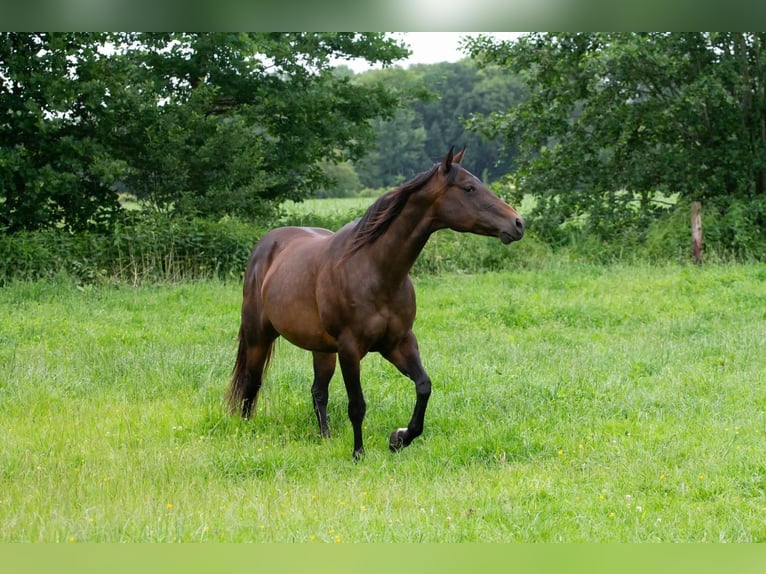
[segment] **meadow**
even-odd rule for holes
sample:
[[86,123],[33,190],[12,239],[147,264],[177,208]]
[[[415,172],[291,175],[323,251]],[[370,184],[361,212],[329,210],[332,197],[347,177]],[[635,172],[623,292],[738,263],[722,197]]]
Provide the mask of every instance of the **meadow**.
[[63,280],[13,282],[0,289],[0,542],[444,542],[661,541],[674,542],[766,542],[766,267],[762,265],[591,265],[568,262],[494,273],[418,275],[418,335],[424,363],[434,382],[424,435],[397,455],[387,449],[388,433],[408,421],[414,401],[413,385],[375,354],[362,361],[362,380],[368,407],[365,423],[366,458],[353,464],[345,392],[338,372],[332,382],[329,410],[333,438],[320,440],[310,400],[311,356],[280,341],[254,418],[247,422],[227,414],[222,403],[234,358],[242,286],[235,280],[127,285],[122,283],[83,285]]

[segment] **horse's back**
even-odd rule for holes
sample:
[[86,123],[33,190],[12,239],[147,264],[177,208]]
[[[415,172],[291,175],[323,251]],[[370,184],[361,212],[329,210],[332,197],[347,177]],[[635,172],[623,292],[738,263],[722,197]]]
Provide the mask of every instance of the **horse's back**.
[[254,252],[264,251],[270,252],[274,249],[280,251],[294,242],[328,237],[333,235],[332,231],[322,228],[312,227],[286,226],[284,227],[274,228],[261,237],[256,246]]
[[246,275],[246,284],[255,279],[254,275],[257,270],[264,272],[285,249],[313,240],[326,238],[333,235],[332,231],[326,229],[313,227],[286,226],[272,229],[260,238],[252,252],[248,264],[248,269]]

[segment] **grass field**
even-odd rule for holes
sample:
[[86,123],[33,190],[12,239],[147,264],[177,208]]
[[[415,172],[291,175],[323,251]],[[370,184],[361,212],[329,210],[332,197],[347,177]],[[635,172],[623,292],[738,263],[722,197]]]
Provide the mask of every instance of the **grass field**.
[[347,214],[365,210],[375,201],[376,197],[354,197],[350,198],[312,199],[307,199],[301,202],[285,201],[280,208],[286,213],[303,214],[317,214],[325,216],[337,213]]
[[285,343],[278,345],[255,419],[245,422],[224,413],[223,397],[234,357],[241,287],[234,283],[204,282],[174,285],[78,287],[56,282],[17,283],[0,290],[0,542],[233,541],[338,542],[513,541],[766,541],[766,268],[762,265],[704,266],[563,266],[499,274],[430,276],[417,279],[419,311],[416,327],[425,366],[435,382],[424,435],[397,456],[387,450],[388,433],[408,421],[414,401],[414,386],[374,355],[362,363],[367,404],[365,460],[353,464],[345,395],[338,373],[332,385],[329,412],[334,437],[321,441],[310,405],[310,355]]

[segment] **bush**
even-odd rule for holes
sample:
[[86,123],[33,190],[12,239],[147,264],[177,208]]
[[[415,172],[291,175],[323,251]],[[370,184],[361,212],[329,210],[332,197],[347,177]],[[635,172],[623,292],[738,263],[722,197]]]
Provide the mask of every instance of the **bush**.
[[[211,277],[240,280],[245,270],[248,258],[258,238],[267,230],[267,226],[251,224],[227,217],[217,221],[192,218],[170,217],[155,213],[133,212],[108,232],[73,234],[58,228],[0,236],[0,285],[16,280],[32,280],[65,275],[80,283],[115,281],[137,284],[147,282],[189,280]],[[495,239],[445,230],[434,234],[413,267],[414,274],[459,273],[511,270],[521,267],[539,266],[559,261],[577,261],[605,264],[621,261],[689,261],[691,257],[689,205],[681,204],[643,229],[629,228],[606,241],[575,225],[562,229],[555,243],[542,239],[531,222],[524,240],[507,247]],[[706,261],[755,260],[766,261],[766,201],[731,200],[725,205],[703,205],[703,229],[704,257]],[[283,225],[317,226],[334,230],[363,214],[364,207],[346,207],[332,203],[328,209],[305,211],[284,211],[272,226]]]
[[433,234],[414,266],[413,270],[415,274],[460,273],[478,273],[486,271],[500,271],[533,266],[548,262],[553,254],[549,246],[538,240],[533,233],[528,233],[521,242],[504,245],[496,238],[460,233],[449,230],[443,230]]
[[275,223],[274,226],[301,226],[322,228],[336,231],[349,222],[359,218],[365,213],[366,207],[334,207],[318,211],[307,210],[301,209],[299,210],[295,209],[284,212]]
[[82,283],[110,280],[125,281],[135,284],[150,281],[170,281],[214,277],[240,277],[244,271],[249,254],[263,229],[229,218],[214,222],[202,219],[171,218],[155,214],[140,214],[126,219],[108,232],[75,234],[53,229],[0,236],[0,284],[5,284],[12,280],[31,280],[66,275]]
[[[703,257],[709,260],[766,261],[766,198],[748,200],[728,198],[725,201],[702,203]],[[651,224],[646,238],[645,250],[648,257],[655,259],[688,260],[691,254],[690,205],[685,202],[680,204],[673,210]]]
[[711,245],[716,253],[742,260],[755,259],[761,261],[766,261],[766,196],[760,196],[746,199],[738,198],[723,198],[717,203],[712,203],[707,206],[703,204],[703,241],[707,244]]

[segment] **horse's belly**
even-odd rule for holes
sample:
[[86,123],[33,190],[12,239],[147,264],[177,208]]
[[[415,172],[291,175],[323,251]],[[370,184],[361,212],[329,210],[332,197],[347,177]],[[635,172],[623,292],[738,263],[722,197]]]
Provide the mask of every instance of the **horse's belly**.
[[282,328],[275,325],[277,332],[291,343],[303,349],[328,353],[337,352],[337,340],[322,329],[300,328],[296,328],[296,325],[282,325]]
[[313,293],[293,283],[289,283],[278,285],[273,282],[269,288],[264,290],[264,309],[266,317],[278,333],[296,346],[312,351],[333,352],[337,351],[337,341],[326,330],[321,321]]

